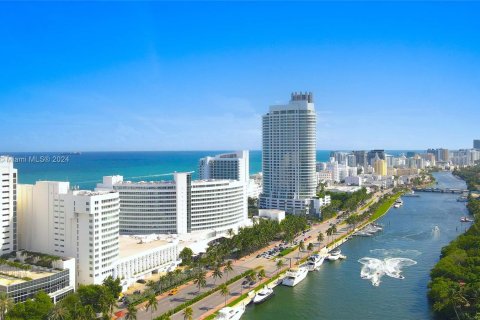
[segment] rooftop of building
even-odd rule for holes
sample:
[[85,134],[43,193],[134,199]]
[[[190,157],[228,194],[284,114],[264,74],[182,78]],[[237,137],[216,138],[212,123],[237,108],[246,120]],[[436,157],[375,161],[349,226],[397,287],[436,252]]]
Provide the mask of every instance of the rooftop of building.
[[25,251],[18,251],[8,257],[0,259],[0,286],[9,286],[18,284],[47,277],[63,271],[64,270],[53,268],[53,262],[61,260],[62,261],[73,260],[73,258],[54,256],[41,253]]
[[128,257],[139,253],[145,251],[161,247],[170,243],[175,240],[166,240],[155,235],[135,236],[131,236],[123,235],[119,237],[120,258]]

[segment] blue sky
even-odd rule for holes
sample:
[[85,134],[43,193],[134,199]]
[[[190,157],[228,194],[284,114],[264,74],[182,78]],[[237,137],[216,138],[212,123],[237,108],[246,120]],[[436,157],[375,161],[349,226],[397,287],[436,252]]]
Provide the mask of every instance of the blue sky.
[[471,147],[473,138],[480,138],[480,3],[469,2],[455,3],[306,2],[302,3],[276,2],[73,2],[0,2],[0,151],[127,150],[202,150],[261,149],[261,116],[271,104],[287,102],[291,91],[314,91],[318,120],[318,149],[421,149],[441,146],[451,148]]

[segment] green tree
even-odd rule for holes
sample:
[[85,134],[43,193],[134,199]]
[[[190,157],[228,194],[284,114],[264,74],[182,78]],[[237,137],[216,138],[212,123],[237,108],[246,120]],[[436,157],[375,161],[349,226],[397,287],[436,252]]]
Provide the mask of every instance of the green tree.
[[180,259],[182,259],[182,264],[187,265],[187,266],[191,265],[193,258],[193,253],[192,249],[191,249],[187,247],[183,248],[179,254]]
[[57,304],[53,306],[48,315],[48,320],[66,320],[69,314],[68,310],[63,304],[57,303]]
[[313,243],[309,243],[307,247],[307,249],[308,251],[312,251],[313,249]]
[[103,284],[108,290],[115,299],[118,299],[122,291],[122,287],[120,283],[120,279],[118,278],[114,279],[112,276],[108,276],[108,277],[104,279]]
[[225,275],[226,273],[226,280],[227,282],[228,278],[229,273],[233,271],[233,262],[230,260],[228,260],[225,265],[224,270]]
[[151,319],[153,319],[153,312],[158,310],[158,302],[155,295],[153,294],[152,294],[148,296],[147,301],[146,308],[147,312],[149,309],[151,314]]
[[301,240],[298,246],[298,254],[297,258],[299,258],[300,254],[300,252],[305,250],[305,244],[303,240]]
[[126,320],[137,320],[137,311],[136,307],[132,304],[129,304],[127,308],[127,313],[125,317]]
[[186,309],[185,307],[183,314],[184,320],[192,320],[193,318],[193,309],[191,307],[187,307]]
[[230,292],[227,285],[225,283],[220,286],[220,293],[225,299],[225,307],[227,304],[227,299],[230,294]]
[[194,284],[198,287],[198,291],[199,293],[201,288],[206,286],[206,273],[202,270],[201,270],[197,272],[194,278]]
[[285,266],[285,262],[281,259],[278,259],[276,263],[277,275],[279,271],[279,270]]
[[221,270],[219,265],[216,265],[213,271],[212,275],[214,279],[214,284],[215,284],[217,279],[221,279],[223,275],[223,272]]
[[266,273],[264,268],[263,268],[259,270],[257,274],[258,278],[261,279],[266,277]]
[[29,299],[23,303],[19,303],[15,304],[11,310],[7,314],[7,319],[19,319],[38,320],[42,320],[47,319],[51,309],[53,308],[53,304],[50,297],[45,292],[41,291],[34,296],[34,299]]
[[324,241],[324,234],[322,232],[319,232],[318,236],[317,234],[317,240],[319,243],[319,244]]
[[14,304],[13,299],[12,299],[4,292],[0,292],[0,320],[5,320],[5,316],[7,312],[8,311],[12,308]]

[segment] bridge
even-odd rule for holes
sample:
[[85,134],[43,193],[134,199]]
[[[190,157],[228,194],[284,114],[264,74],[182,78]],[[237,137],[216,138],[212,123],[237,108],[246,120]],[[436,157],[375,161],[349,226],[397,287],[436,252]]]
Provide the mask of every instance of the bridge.
[[447,193],[460,194],[466,193],[470,192],[466,189],[445,188],[444,188],[414,188],[412,189],[416,192],[428,192],[443,193]]

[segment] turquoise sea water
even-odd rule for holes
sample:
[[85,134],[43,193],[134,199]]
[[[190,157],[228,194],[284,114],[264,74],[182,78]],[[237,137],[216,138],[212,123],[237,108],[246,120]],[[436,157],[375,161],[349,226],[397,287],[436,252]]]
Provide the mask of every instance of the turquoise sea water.
[[[333,262],[325,261],[318,272],[309,273],[306,279],[293,288],[280,286],[275,289],[276,295],[270,300],[262,305],[248,306],[242,320],[315,319],[334,319],[349,320],[368,319],[413,320],[434,319],[426,296],[430,270],[439,259],[440,249],[452,240],[468,226],[459,222],[460,217],[467,214],[465,203],[455,201],[459,195],[443,194],[421,193],[419,198],[403,197],[404,205],[398,209],[392,209],[378,222],[385,226],[384,231],[375,237],[356,237],[341,246],[342,253],[347,256],[347,260]],[[370,280],[362,279],[360,275],[363,265],[358,261],[383,261],[390,258],[402,258],[403,262],[413,260],[416,264],[401,268],[404,279],[397,279],[385,275],[381,277],[379,286],[374,286]],[[441,187],[465,188],[465,183],[448,173],[436,173],[436,177]],[[394,260],[390,260],[389,265],[395,265]]]
[[[194,179],[198,170],[198,160],[203,157],[223,153],[223,151],[162,151],[158,152],[85,152],[78,155],[68,155],[68,161],[62,162],[52,162],[56,153],[9,153],[20,161],[14,163],[19,172],[19,183],[33,183],[38,180],[70,181],[72,185],[76,185],[82,188],[90,189],[95,187],[96,183],[100,182],[105,175],[123,175],[125,179],[134,181],[149,180],[170,180],[172,177],[170,173],[176,172],[194,171],[193,175]],[[261,171],[261,151],[250,151],[250,173],[253,174]],[[317,161],[325,161],[329,160],[330,150],[317,150]],[[48,156],[50,160],[43,162],[39,161],[42,156]],[[394,151],[387,152],[394,155],[407,151]],[[30,159],[29,156],[36,156],[36,159]],[[26,158],[25,162],[21,161]]]

